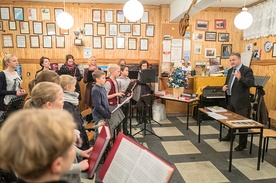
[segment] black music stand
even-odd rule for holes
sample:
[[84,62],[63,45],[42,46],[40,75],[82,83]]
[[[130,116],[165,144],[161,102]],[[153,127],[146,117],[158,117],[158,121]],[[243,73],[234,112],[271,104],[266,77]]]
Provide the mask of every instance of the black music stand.
[[[156,76],[156,71],[151,69],[144,69],[146,70],[142,70],[141,73],[141,83],[157,83]],[[158,122],[154,120],[153,121],[152,114],[152,108],[153,102],[152,104],[153,99],[150,104],[150,119],[154,122],[161,126],[163,125]]]
[[154,135],[160,139],[162,140],[162,138],[153,132],[149,130],[146,128],[146,124],[148,123],[150,124],[147,119],[147,108],[150,104],[151,106],[152,100],[153,100],[155,96],[153,95],[147,94],[149,95],[145,95],[141,96],[137,103],[133,106],[137,108],[142,108],[142,119],[143,125],[144,123],[143,129],[142,129],[134,134],[132,135],[134,136],[141,132],[144,132],[144,139],[146,135],[146,132],[148,132],[153,135]]
[[25,94],[21,96],[17,96],[11,99],[11,101],[9,103],[7,108],[2,115],[1,118],[4,120],[12,113],[22,108],[26,97],[27,97],[27,94]]
[[91,83],[95,82],[95,81],[92,76],[92,75],[94,71],[88,71],[87,78],[87,82],[93,82]]
[[131,79],[137,79],[138,77],[138,72],[140,71],[129,71],[129,73],[128,77]]
[[58,75],[69,75],[74,76],[74,72],[67,69],[62,69],[61,67],[61,69],[57,71]]

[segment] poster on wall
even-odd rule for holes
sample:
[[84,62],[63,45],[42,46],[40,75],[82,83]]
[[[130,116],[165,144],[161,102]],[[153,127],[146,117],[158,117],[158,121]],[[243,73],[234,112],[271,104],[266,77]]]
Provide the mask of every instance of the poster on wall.
[[172,47],[171,54],[171,61],[174,62],[180,62],[181,61],[181,57],[182,47]]
[[90,58],[92,55],[92,48],[90,47],[84,47],[84,58]]

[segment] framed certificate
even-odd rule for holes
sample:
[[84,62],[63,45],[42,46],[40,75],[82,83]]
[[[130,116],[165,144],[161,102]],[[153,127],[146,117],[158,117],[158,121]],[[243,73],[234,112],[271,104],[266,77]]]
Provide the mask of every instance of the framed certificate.
[[43,35],[43,48],[52,48],[52,36],[51,36],[47,35],[49,36]]
[[105,49],[114,49],[114,38],[112,37],[105,37]]
[[93,48],[97,49],[101,49],[102,47],[101,37],[99,36],[94,36],[93,39]]
[[146,36],[149,37],[154,37],[154,25],[151,25],[147,24],[146,27]]
[[65,36],[56,36],[56,48],[65,48]]
[[140,20],[141,23],[148,23],[149,21],[148,20],[149,16],[149,12],[145,11],[142,16]]
[[29,22],[27,21],[21,21],[19,22],[20,28],[20,34],[30,34],[29,27]]
[[124,23],[125,22],[125,18],[123,12],[123,10],[118,10],[116,11],[117,23]]
[[17,49],[18,48],[26,48],[26,36],[17,35],[16,38]]
[[41,11],[41,19],[44,20],[50,20],[50,9],[42,8]]
[[129,24],[121,24],[119,25],[120,33],[130,33],[131,31],[131,25]]
[[141,25],[139,24],[132,24],[132,36],[141,36]]
[[42,22],[37,21],[33,21],[33,34],[43,34],[43,26]]
[[117,32],[118,28],[117,29],[118,25],[116,24],[109,24],[109,36],[117,36]]
[[147,51],[148,49],[148,38],[141,38],[140,41],[140,51]]
[[16,25],[16,21],[9,21],[9,30],[17,30]]
[[2,39],[3,43],[2,43],[4,48],[13,48],[13,38],[12,34],[2,34]]
[[137,48],[137,38],[128,38],[128,50],[136,50]]
[[30,47],[33,48],[40,48],[40,44],[39,37],[38,35],[30,35]]
[[123,37],[117,37],[117,49],[125,49],[125,38]]
[[92,22],[101,22],[101,10],[97,10],[93,9],[92,12]]
[[24,19],[24,13],[23,8],[19,7],[15,7],[13,8],[14,12],[14,20],[16,20],[23,21]]
[[93,24],[91,23],[84,23],[85,35],[86,36],[93,36]]
[[9,7],[1,7],[0,10],[0,19],[5,20],[10,20],[10,11]]
[[36,8],[28,8],[28,20],[37,20],[37,13]]
[[105,23],[98,23],[97,26],[97,35],[106,35],[106,30]]
[[113,10],[105,10],[105,22],[108,23],[113,23]]
[[64,8],[54,8],[54,12],[55,22],[57,17],[61,12],[65,11],[62,9]]
[[56,27],[55,23],[46,23],[47,35],[56,35]]

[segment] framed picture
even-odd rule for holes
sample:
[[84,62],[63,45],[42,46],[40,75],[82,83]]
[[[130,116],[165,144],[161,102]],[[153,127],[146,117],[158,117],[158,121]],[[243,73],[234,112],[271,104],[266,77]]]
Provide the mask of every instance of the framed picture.
[[0,31],[4,30],[3,29],[3,21],[0,21]]
[[218,41],[221,42],[229,42],[229,33],[218,33]]
[[205,58],[216,58],[216,48],[205,48]]
[[37,13],[36,8],[28,8],[28,20],[37,20]]
[[40,44],[39,37],[38,35],[30,35],[30,47],[33,48],[40,48]]
[[3,47],[4,48],[13,48],[13,38],[12,34],[2,34],[2,39],[3,43],[2,41]]
[[201,54],[202,46],[201,44],[196,44],[194,47],[194,54],[200,55]]
[[114,38],[112,37],[105,37],[105,49],[114,49]]
[[56,35],[56,27],[55,23],[46,23],[47,36],[48,35]]
[[205,32],[205,41],[216,41],[216,39],[217,33],[215,32]]
[[118,25],[116,24],[109,24],[109,36],[117,36],[117,32],[118,28],[117,29]]
[[140,41],[140,51],[147,51],[148,49],[148,38],[141,38]]
[[65,29],[67,30],[59,28],[60,35],[69,35],[69,29]]
[[140,23],[149,23],[148,19],[149,17],[149,12],[145,11],[144,12],[140,20]]
[[124,23],[125,21],[125,17],[123,13],[123,10],[117,10],[116,13],[116,22],[119,23]]
[[100,35],[104,35],[102,36],[106,35],[106,29],[105,25],[106,27],[105,23],[98,23],[97,26],[97,35],[99,36]]
[[273,43],[272,53],[272,57],[276,57],[276,42]]
[[57,17],[61,12],[65,11],[62,9],[64,8],[54,8],[54,14],[55,22]]
[[26,36],[17,35],[16,38],[16,42],[17,48],[26,48]]
[[132,24],[132,36],[141,36],[141,25],[139,24]]
[[56,48],[65,48],[65,36],[56,36]]
[[215,19],[214,22],[214,29],[221,30],[225,30],[226,28],[226,19]]
[[154,25],[147,24],[146,27],[146,34],[144,34],[148,37],[154,37]]
[[113,10],[105,10],[105,23],[113,23]]
[[93,9],[92,12],[92,22],[101,22],[101,10],[97,10]]
[[125,38],[123,37],[117,37],[117,47],[115,48],[120,49],[125,49]]
[[196,20],[196,27],[194,27],[198,30],[202,30],[207,31],[208,30],[208,26],[209,22],[208,20]]
[[42,8],[41,11],[41,19],[44,20],[50,20],[50,9]]
[[216,65],[220,65],[221,63],[221,58],[222,57],[218,56],[215,58],[210,58],[209,61],[209,65],[211,66]]
[[24,13],[23,8],[19,7],[15,7],[13,8],[14,12],[14,20],[16,20],[23,21],[24,19]]
[[96,49],[101,49],[102,48],[102,44],[101,37],[99,36],[94,36],[93,39],[93,48]]
[[232,44],[222,44],[221,47],[221,57],[224,58],[229,58],[229,56],[232,52]]
[[204,33],[193,33],[193,40],[202,41],[204,40]]
[[48,35],[43,35],[43,48],[52,48],[52,36]]
[[5,20],[10,20],[10,11],[9,7],[1,7],[0,10],[0,19]]
[[43,34],[43,26],[42,22],[37,21],[33,21],[33,34]]
[[20,34],[30,34],[29,27],[29,22],[27,21],[21,21],[19,22],[20,30]]
[[131,25],[129,24],[120,24],[119,27],[119,32],[122,33],[130,33],[131,31]]
[[16,21],[9,21],[9,30],[17,30],[16,25]]
[[86,36],[93,36],[93,24],[91,23],[84,23],[85,35]]
[[128,38],[128,50],[136,50],[137,48],[137,38]]

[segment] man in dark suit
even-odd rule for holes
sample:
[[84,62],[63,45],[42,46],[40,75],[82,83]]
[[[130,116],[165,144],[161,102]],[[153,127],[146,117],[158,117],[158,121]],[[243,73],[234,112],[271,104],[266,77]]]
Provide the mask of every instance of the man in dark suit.
[[[241,57],[239,53],[235,52],[232,52],[229,57],[230,63],[232,67],[228,72],[225,84],[222,88],[222,90],[226,92],[226,99],[227,109],[231,111],[241,115],[245,117],[248,117],[248,111],[250,104],[250,90],[249,92],[250,87],[254,85],[254,78],[252,69],[246,66],[241,63]],[[239,145],[234,149],[237,151],[241,151],[245,149],[247,144],[247,136],[245,133],[244,135],[240,135],[239,141]],[[227,135],[223,138],[220,140],[225,141],[230,141],[231,136],[230,135],[230,130],[229,130]],[[247,129],[239,129],[239,132],[246,132],[249,130]]]

